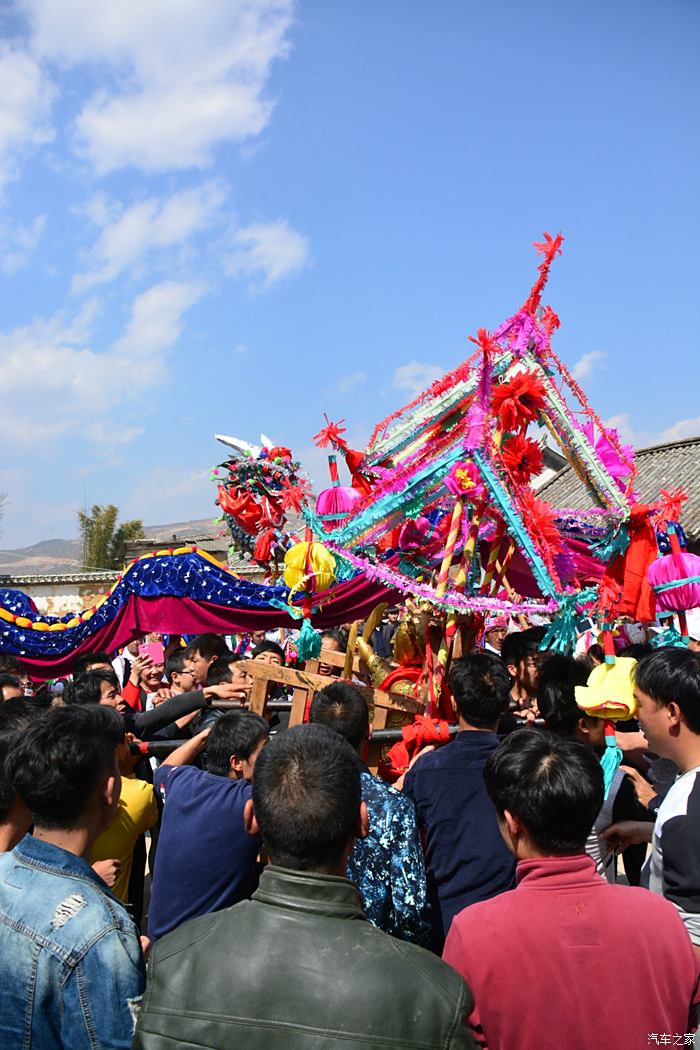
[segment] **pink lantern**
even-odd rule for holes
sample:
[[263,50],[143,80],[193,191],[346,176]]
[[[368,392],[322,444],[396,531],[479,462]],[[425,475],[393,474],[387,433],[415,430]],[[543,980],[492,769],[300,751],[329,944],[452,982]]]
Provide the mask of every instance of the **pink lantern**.
[[361,493],[353,487],[340,485],[336,455],[329,455],[329,469],[332,483],[332,487],[324,490],[317,496],[316,511],[322,520],[324,532],[331,531],[344,521],[352,512],[362,498]]
[[677,613],[684,641],[688,641],[688,633],[685,612],[700,605],[700,557],[682,551],[673,525],[669,523],[668,532],[672,553],[661,557],[649,567],[647,575],[655,594],[656,604],[659,611]]

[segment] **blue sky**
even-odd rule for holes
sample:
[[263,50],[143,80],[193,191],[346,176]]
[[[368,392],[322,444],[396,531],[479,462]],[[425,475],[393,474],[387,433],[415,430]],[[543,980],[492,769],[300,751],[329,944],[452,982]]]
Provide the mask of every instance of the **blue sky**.
[[0,275],[3,309],[0,319],[0,436],[4,453],[0,488],[9,494],[0,541],[5,548],[76,533],[76,509],[84,504],[115,502],[123,515],[154,524],[215,514],[209,468],[221,458],[215,431],[255,440],[261,431],[292,448],[323,483],[325,457],[311,444],[324,412],[347,421],[350,439],[362,445],[375,422],[470,353],[469,334],[495,326],[522,303],[536,271],[532,241],[561,229],[567,239],[546,296],[563,321],[555,347],[580,378],[598,412],[639,445],[700,433],[697,325],[700,129],[697,52],[700,41],[700,6],[693,0],[532,0],[439,0],[429,5],[413,0],[155,0],[97,4],[92,0],[23,0],[0,4]]

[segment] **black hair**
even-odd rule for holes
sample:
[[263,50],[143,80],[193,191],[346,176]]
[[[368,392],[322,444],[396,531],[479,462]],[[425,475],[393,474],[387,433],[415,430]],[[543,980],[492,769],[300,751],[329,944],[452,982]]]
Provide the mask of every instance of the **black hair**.
[[10,810],[15,798],[15,791],[5,774],[6,760],[11,750],[21,739],[24,732],[41,713],[40,708],[24,697],[11,698],[0,706],[0,822],[6,821]]
[[48,682],[43,682],[28,699],[30,700],[32,706],[40,710],[51,708],[55,694],[55,684],[50,686]]
[[239,654],[232,654],[225,657],[221,657],[214,660],[209,666],[207,676],[206,683],[208,686],[217,685],[223,683],[230,683],[232,680],[231,664],[242,661],[243,657]]
[[91,795],[100,782],[111,773],[117,774],[116,748],[124,738],[124,722],[115,710],[104,706],[87,705],[53,708],[29,726],[18,743],[11,750],[6,761],[6,774],[14,790],[27,804],[35,825],[49,829],[72,829],[79,825]]
[[238,759],[249,759],[262,739],[268,737],[269,725],[261,716],[249,711],[231,711],[222,715],[214,723],[206,743],[206,767],[208,772],[221,776],[227,776],[230,768],[230,757],[235,755]]
[[689,730],[695,734],[700,735],[700,656],[688,648],[664,647],[656,650],[638,663],[634,671],[634,680],[638,689],[647,695],[660,706],[667,706],[672,702],[677,703]]
[[23,692],[23,687],[19,678],[13,674],[5,673],[0,673],[0,695],[2,694],[2,690],[5,686],[18,689]]
[[8,653],[0,653],[0,673],[7,673],[21,678],[25,672],[25,670],[19,659],[13,655]]
[[83,653],[76,656],[73,661],[72,666],[72,672],[74,679],[85,673],[88,667],[92,664],[105,664],[111,667],[111,659],[108,653],[104,651],[90,653]]
[[204,633],[196,636],[192,640],[188,645],[185,651],[188,657],[194,656],[195,652],[205,659],[211,659],[217,657],[224,657],[228,655],[230,651],[223,636],[212,633]]
[[273,652],[280,656],[279,657],[284,665],[284,652],[280,645],[271,641],[265,640],[256,646],[250,651],[253,659],[265,652]]
[[501,658],[506,666],[512,665],[517,666],[529,656],[539,651],[539,647],[546,633],[546,627],[532,627],[522,631],[510,632],[503,640],[500,653]]
[[257,760],[253,780],[253,799],[255,812],[262,836],[274,863],[283,867],[303,871],[329,871],[337,866],[356,831],[361,800],[360,767],[355,752],[339,734],[322,725],[299,725],[273,737]]
[[484,778],[487,791],[501,819],[506,809],[522,823],[532,844],[544,855],[570,855],[584,853],[587,838],[604,801],[604,782],[602,768],[593,751],[582,744],[532,727],[509,735],[489,757],[484,768]]
[[115,672],[99,668],[91,671],[85,672],[68,684],[64,692],[64,705],[76,705],[99,704],[101,700],[101,688],[103,681],[111,684],[120,692],[119,680]]
[[173,673],[181,674],[184,670],[185,664],[189,659],[185,648],[179,648],[170,654],[165,664],[164,672],[166,680],[170,685],[172,682],[172,677]]
[[509,701],[510,679],[504,663],[498,655],[485,652],[465,656],[453,661],[450,669],[448,681],[455,703],[462,718],[471,726],[482,729],[492,729],[497,723],[500,716],[507,709]]
[[605,656],[602,645],[598,643],[594,643],[587,649],[587,655],[592,665],[595,660],[598,665],[604,662]]
[[321,637],[322,643],[326,640],[333,640],[338,644],[340,652],[345,652],[347,648],[347,638],[345,633],[337,629],[330,629],[322,632]]
[[369,717],[368,706],[364,695],[355,687],[347,682],[338,681],[330,684],[315,694],[310,707],[309,722],[324,725],[338,733],[357,751],[360,747],[368,733]]
[[587,685],[589,670],[585,665],[570,657],[553,653],[544,660],[539,674],[537,695],[538,707],[547,729],[558,735],[570,736],[574,734],[579,721],[585,713],[577,706],[575,696],[575,687]]
[[615,654],[620,657],[627,657],[638,660],[654,652],[654,648],[650,642],[637,642],[629,644],[620,651]]

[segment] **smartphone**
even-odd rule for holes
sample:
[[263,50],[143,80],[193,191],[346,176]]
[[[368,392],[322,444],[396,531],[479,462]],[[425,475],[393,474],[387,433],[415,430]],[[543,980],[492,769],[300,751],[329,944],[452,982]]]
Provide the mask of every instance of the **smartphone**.
[[163,664],[164,662],[164,648],[162,643],[150,642],[152,643],[143,644],[139,645],[139,655],[148,657],[154,665]]

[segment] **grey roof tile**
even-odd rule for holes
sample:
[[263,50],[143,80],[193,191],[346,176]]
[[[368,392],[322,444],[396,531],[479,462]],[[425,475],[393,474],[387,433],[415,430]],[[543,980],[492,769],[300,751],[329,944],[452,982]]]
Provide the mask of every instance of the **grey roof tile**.
[[[683,506],[681,523],[689,539],[700,540],[700,436],[638,450],[634,455],[638,473],[635,482],[635,490],[639,492],[641,502],[650,503],[657,501],[661,489],[674,490],[682,487],[689,497]],[[568,465],[538,490],[538,497],[547,501],[556,508],[570,508],[581,510],[593,508],[596,504],[572,467]]]

